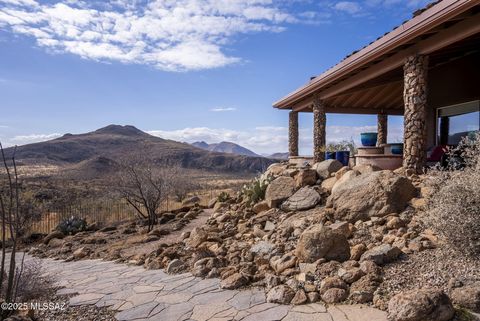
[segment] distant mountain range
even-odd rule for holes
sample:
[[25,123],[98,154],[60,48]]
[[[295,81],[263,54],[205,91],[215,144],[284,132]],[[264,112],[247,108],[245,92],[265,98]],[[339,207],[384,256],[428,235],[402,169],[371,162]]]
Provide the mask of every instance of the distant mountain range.
[[287,160],[289,157],[289,153],[287,152],[283,153],[276,153],[266,156],[267,158],[281,160]]
[[[259,172],[275,161],[254,154],[250,156],[229,154],[222,152],[210,152],[188,144],[160,138],[146,133],[132,126],[109,125],[98,130],[79,135],[66,134],[59,138],[48,141],[20,146],[17,147],[16,154],[17,161],[22,164],[51,164],[61,166],[74,171],[79,175],[84,175],[85,178],[106,173],[112,170],[112,165],[119,159],[142,153],[151,160],[159,164],[177,165],[186,168],[205,170],[229,172]],[[11,156],[14,148],[6,148],[7,157]]]
[[203,141],[198,142],[191,143],[194,146],[206,150],[214,152],[217,152],[231,154],[248,156],[257,157],[261,157],[261,156],[246,148],[234,143],[230,142],[225,142],[225,141],[218,143],[209,144]]

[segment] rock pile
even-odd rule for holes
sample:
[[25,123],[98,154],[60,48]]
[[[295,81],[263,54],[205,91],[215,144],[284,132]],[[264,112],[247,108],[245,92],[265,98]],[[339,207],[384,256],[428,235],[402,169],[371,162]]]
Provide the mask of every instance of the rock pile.
[[309,167],[297,167],[284,163],[271,165],[261,178],[271,180],[265,192],[265,200],[251,205],[240,195],[235,199],[214,205],[214,213],[204,226],[194,229],[184,241],[170,246],[160,247],[149,255],[145,262],[145,268],[168,268],[172,261],[199,277],[220,277],[222,288],[233,289],[249,285],[265,287],[268,301],[286,304],[300,304],[322,300],[328,303],[348,302],[357,303],[372,302],[385,310],[390,296],[377,290],[383,279],[383,265],[393,262],[403,255],[436,246],[435,242],[423,236],[421,227],[414,219],[411,202],[417,195],[417,189],[410,180],[400,174],[390,171],[382,171],[371,166],[344,167],[336,160],[328,160]]

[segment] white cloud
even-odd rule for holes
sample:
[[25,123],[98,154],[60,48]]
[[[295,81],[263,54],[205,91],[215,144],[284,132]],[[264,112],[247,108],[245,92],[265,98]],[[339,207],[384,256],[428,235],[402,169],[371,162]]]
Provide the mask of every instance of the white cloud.
[[51,134],[39,134],[21,135],[15,136],[7,141],[7,145],[23,145],[28,144],[45,141],[57,138],[63,135],[57,133],[53,133]]
[[234,54],[225,54],[226,46],[231,43],[236,35],[255,32],[278,32],[284,30],[287,23],[309,22],[291,15],[284,7],[285,3],[268,0],[189,0],[167,1],[163,0],[141,1],[110,0],[106,1],[77,1],[65,0],[47,4],[42,4],[33,0],[0,0],[0,28],[9,30],[14,33],[34,37],[38,46],[45,48],[50,52],[74,54],[86,59],[101,61],[119,61],[124,63],[147,64],[163,70],[174,71],[197,70],[220,67],[240,62],[242,59]]
[[360,13],[362,10],[361,6],[356,2],[346,1],[342,1],[340,2],[339,2],[334,5],[334,9],[348,13],[354,15]]
[[[245,130],[235,130],[220,128],[211,128],[205,127],[187,128],[168,131],[158,130],[154,130],[147,132],[152,135],[167,139],[190,143],[198,141],[205,141],[208,143],[217,143],[223,141],[228,141],[233,142],[250,149],[255,152],[261,154],[269,154],[277,152],[286,152],[288,149],[288,128],[279,126],[262,126]],[[358,144],[360,144],[360,133],[372,131],[376,131],[376,126],[327,126],[327,142],[336,142],[353,139]],[[304,155],[310,155],[313,149],[312,128],[301,128],[299,134],[299,141],[300,153]],[[389,126],[389,141],[401,140],[403,136],[403,128],[400,126]]]
[[213,108],[209,110],[212,112],[223,112],[236,111],[237,109],[233,107],[221,107],[217,108]]

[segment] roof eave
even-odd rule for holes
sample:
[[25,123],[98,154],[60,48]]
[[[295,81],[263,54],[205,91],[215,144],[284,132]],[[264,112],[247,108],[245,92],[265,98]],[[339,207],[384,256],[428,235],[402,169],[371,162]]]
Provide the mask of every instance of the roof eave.
[[447,21],[456,15],[469,9],[480,3],[480,0],[443,0],[415,17],[396,28],[384,36],[352,55],[303,86],[279,100],[273,103],[273,107],[280,109],[291,109],[293,105],[337,78],[345,75],[364,64],[374,60],[382,54],[391,50],[413,39],[419,35]]

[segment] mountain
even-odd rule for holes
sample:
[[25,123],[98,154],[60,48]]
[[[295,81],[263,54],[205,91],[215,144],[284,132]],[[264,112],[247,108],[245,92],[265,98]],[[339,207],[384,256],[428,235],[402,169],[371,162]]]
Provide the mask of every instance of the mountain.
[[287,160],[289,157],[289,153],[287,152],[283,153],[276,153],[266,156],[267,158],[272,159],[283,160]]
[[[59,138],[48,141],[20,146],[16,150],[16,159],[19,164],[51,164],[74,170],[80,175],[88,172],[90,176],[107,172],[112,169],[112,164],[119,159],[139,154],[143,154],[155,163],[169,165],[176,165],[186,168],[227,172],[258,172],[263,170],[273,161],[260,157],[252,157],[205,151],[188,144],[164,139],[150,135],[132,126],[110,125],[95,131],[77,135],[67,134]],[[9,148],[5,150],[7,157],[11,157],[14,148]]]
[[206,150],[216,152],[248,156],[259,157],[259,155],[250,150],[239,145],[231,142],[223,142],[211,144],[210,144],[203,141],[199,142],[195,142],[191,144],[194,146]]

